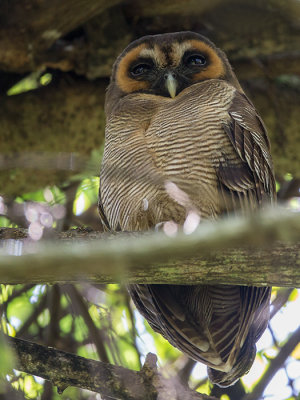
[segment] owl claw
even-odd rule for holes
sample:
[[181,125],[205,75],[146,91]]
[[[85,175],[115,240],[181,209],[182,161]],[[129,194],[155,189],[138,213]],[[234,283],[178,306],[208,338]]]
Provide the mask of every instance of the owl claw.
[[166,235],[172,237],[176,236],[177,233],[179,229],[179,225],[173,221],[168,221],[163,224],[163,230]]
[[144,198],[143,201],[143,210],[146,211],[147,211],[149,207],[149,203],[147,198]]

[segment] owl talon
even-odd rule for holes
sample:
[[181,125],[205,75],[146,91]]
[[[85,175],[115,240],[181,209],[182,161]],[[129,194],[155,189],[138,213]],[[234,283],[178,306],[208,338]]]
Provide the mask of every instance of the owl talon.
[[163,224],[163,232],[168,236],[172,237],[176,236],[179,229],[179,225],[173,221],[168,221]]

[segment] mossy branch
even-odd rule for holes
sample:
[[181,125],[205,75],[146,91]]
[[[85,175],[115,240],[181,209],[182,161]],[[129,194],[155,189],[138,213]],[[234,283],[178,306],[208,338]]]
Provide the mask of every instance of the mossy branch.
[[[61,240],[38,243],[28,243],[28,239],[13,241],[7,238],[8,230],[2,227],[2,235],[7,234],[3,244],[4,249],[0,259],[0,282],[6,284],[29,283],[59,283],[85,281],[96,283],[112,283],[121,282],[125,283],[206,284],[236,284],[240,285],[300,287],[299,251],[300,247],[300,214],[273,208],[247,218],[233,217],[213,223],[205,222],[191,235],[180,233],[174,237],[169,237],[162,233],[121,233],[107,236],[94,232],[85,235],[71,232],[60,236]],[[22,249],[23,255],[17,257],[5,254],[5,248],[12,250],[12,245]]]
[[186,387],[184,387],[174,379],[170,382],[162,377],[158,374],[156,364],[157,359],[155,355],[150,353],[146,356],[146,361],[141,371],[135,371],[106,363],[85,358],[49,347],[16,338],[6,337],[8,343],[13,349],[16,355],[16,363],[15,368],[30,374],[41,377],[51,382],[56,386],[60,394],[69,386],[74,386],[100,393],[103,399],[138,400],[153,400],[158,398],[157,395],[162,395],[172,386],[172,393],[168,392],[168,398],[176,400],[182,399],[189,400],[216,400],[216,399],[193,391]]

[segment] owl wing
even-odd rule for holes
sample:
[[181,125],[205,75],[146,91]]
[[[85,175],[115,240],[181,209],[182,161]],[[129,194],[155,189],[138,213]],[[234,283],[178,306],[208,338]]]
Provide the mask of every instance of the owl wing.
[[212,286],[198,285],[194,286],[146,285],[130,285],[129,290],[133,300],[140,311],[155,331],[161,334],[173,345],[195,360],[202,362],[209,366],[209,374],[212,381],[222,386],[227,386],[232,384],[250,369],[256,354],[255,344],[267,326],[269,313],[270,288],[242,287],[234,286]]
[[[186,308],[180,299],[189,297],[189,287],[185,286],[165,285],[129,285],[128,289],[135,304],[139,310],[149,323],[153,330],[159,333],[173,345],[195,360],[203,362],[211,366],[221,363],[221,360],[215,349],[210,347],[209,339],[208,339],[205,324],[196,326],[199,321],[192,321]],[[205,296],[205,304],[200,308],[204,310],[210,315],[205,316],[209,319],[211,318],[212,304],[211,306],[209,296]],[[178,296],[177,302],[173,300]]]
[[111,228],[107,218],[105,214],[103,204],[102,202],[100,189],[99,188],[98,199],[98,210],[100,218],[103,228],[103,230],[107,232],[112,230],[111,229]]
[[[226,372],[208,367],[208,374],[211,381],[216,384],[223,387],[229,386],[235,383],[238,379],[249,371],[252,365],[256,355],[256,348],[255,344],[267,327],[269,319],[269,308],[271,291],[270,287],[245,287],[240,286],[241,305],[238,336],[234,347],[227,353],[228,359],[232,364],[232,369]],[[214,334],[217,335],[222,332],[222,326],[219,332],[214,330]],[[226,341],[224,341],[223,346],[226,346]]]
[[275,199],[275,182],[273,172],[272,160],[270,154],[270,146],[265,127],[254,107],[247,97],[243,93],[235,92],[229,111],[230,118],[229,122],[224,124],[223,127],[231,142],[235,151],[240,159],[241,163],[237,164],[233,164],[228,161],[225,154],[225,161],[221,162],[217,171],[220,185],[220,191],[223,197],[225,212],[229,212],[236,209],[247,210],[247,211],[255,209],[264,201],[271,202]]

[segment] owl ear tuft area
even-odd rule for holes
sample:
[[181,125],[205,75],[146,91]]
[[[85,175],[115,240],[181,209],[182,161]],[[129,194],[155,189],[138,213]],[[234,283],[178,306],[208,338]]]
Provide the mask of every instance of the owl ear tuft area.
[[131,93],[140,90],[149,88],[149,82],[145,81],[139,81],[134,79],[130,77],[129,72],[130,65],[137,59],[142,50],[146,48],[146,45],[143,43],[138,46],[128,51],[121,60],[120,60],[116,70],[116,83],[121,90],[126,93]]

